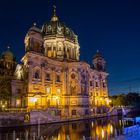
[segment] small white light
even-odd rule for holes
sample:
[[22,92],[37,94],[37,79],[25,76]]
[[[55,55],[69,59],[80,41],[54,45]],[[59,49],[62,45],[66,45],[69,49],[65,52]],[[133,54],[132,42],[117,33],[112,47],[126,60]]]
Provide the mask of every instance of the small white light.
[[60,94],[61,92],[61,90],[59,89],[57,89],[57,93]]

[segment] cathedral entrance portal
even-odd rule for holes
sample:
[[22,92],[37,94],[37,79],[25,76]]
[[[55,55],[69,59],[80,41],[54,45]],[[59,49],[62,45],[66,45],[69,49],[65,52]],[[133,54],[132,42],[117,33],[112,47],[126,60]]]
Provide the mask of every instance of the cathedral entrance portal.
[[40,108],[42,105],[41,100],[41,96],[40,95],[36,95],[34,96],[35,100],[35,108]]

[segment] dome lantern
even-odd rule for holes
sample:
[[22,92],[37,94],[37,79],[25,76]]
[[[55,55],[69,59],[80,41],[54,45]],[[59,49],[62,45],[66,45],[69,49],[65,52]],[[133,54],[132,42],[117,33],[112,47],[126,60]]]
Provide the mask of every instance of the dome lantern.
[[54,11],[53,16],[51,19],[51,21],[55,22],[58,21],[58,17],[56,15],[56,6],[54,4],[53,9],[54,7],[53,13]]

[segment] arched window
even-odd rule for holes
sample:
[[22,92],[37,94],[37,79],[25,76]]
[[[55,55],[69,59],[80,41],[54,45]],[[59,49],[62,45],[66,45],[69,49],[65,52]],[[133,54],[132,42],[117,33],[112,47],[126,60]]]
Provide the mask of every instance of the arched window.
[[46,73],[46,80],[50,81],[51,80],[50,75],[49,73]]
[[93,84],[91,80],[90,82],[90,86],[93,86]]
[[96,87],[98,87],[98,82],[96,81],[95,85],[96,83]]
[[36,79],[40,79],[40,71],[39,70],[35,70],[34,77]]
[[53,57],[56,57],[56,47],[53,47]]
[[40,67],[36,66],[37,67],[34,67],[32,71],[33,71],[32,73],[32,75],[33,73],[32,78],[37,79],[41,79],[41,71]]
[[60,75],[56,75],[56,82],[60,82],[61,80],[60,79]]
[[48,47],[47,50],[47,56],[50,57],[52,56],[52,52],[51,47]]
[[106,86],[106,83],[104,81],[103,83],[103,88],[107,87]]
[[74,73],[72,73],[71,76],[72,79],[76,79],[74,78],[76,77]]
[[35,72],[35,79],[39,79],[39,73],[37,72]]

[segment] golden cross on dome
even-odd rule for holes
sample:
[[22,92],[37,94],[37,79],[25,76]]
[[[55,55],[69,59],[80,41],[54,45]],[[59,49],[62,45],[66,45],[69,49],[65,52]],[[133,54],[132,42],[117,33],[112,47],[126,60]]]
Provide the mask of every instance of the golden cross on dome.
[[58,17],[56,15],[56,6],[54,4],[53,7],[54,9],[53,10],[54,14],[53,12],[53,18],[52,16],[51,21],[58,21]]
[[56,17],[56,5],[53,5],[54,10],[54,14]]

